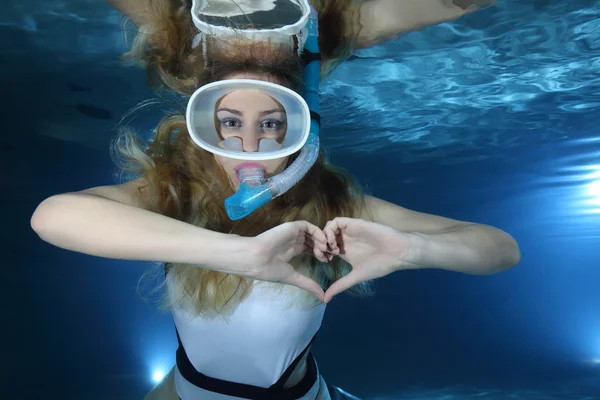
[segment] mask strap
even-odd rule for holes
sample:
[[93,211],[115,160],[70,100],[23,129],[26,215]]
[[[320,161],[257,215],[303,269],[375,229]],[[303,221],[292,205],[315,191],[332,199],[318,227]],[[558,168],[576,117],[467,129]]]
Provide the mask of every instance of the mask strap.
[[203,40],[203,32],[199,31],[193,38],[192,43],[192,48],[196,48]]
[[[207,61],[207,52],[206,35],[201,31],[199,31],[197,35],[193,38],[192,43],[192,48],[194,49],[200,44],[202,47],[202,54],[203,60]],[[206,70],[207,63],[205,62],[204,64]]]
[[299,31],[298,34],[295,35],[297,40],[297,53],[299,57],[301,57],[304,50],[305,43],[307,39],[308,35],[308,29],[309,28],[305,27]]

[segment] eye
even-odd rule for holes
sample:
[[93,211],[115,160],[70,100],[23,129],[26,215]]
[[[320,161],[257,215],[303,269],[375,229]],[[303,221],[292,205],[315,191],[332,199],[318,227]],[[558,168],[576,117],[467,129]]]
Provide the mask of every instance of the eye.
[[226,118],[219,121],[221,127],[231,129],[239,128],[243,125],[242,124],[240,120],[236,118]]
[[285,126],[285,122],[280,121],[271,119],[267,120],[266,120],[261,123],[261,128],[265,130],[273,131],[277,131],[280,130]]

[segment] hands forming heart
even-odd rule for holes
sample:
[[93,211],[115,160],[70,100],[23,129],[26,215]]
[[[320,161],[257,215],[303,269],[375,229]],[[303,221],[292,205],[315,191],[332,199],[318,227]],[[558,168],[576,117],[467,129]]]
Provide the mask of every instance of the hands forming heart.
[[[362,282],[383,277],[398,269],[402,258],[409,246],[409,235],[384,225],[360,219],[348,218],[336,218],[327,223],[323,230],[305,221],[299,221],[282,224],[253,238],[259,250],[259,258],[253,258],[249,263],[262,266],[251,276],[256,279],[279,282],[294,285],[312,292],[326,304],[336,295]],[[322,262],[330,261],[334,256],[338,256],[351,265],[352,269],[350,273],[335,282],[324,292],[317,282],[299,273],[289,264],[289,260],[303,253],[309,253]]]

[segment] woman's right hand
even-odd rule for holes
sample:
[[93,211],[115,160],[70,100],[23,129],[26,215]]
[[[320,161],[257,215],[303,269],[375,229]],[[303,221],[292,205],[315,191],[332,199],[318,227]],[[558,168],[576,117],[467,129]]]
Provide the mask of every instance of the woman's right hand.
[[285,223],[254,237],[243,237],[211,231],[150,211],[136,203],[140,182],[131,181],[122,185],[89,189],[85,191],[53,196],[43,201],[37,208],[31,220],[32,229],[45,241],[61,248],[100,257],[116,259],[176,263],[192,265],[250,278],[289,284],[311,291],[320,299],[324,299],[324,292],[317,282],[297,272],[288,261],[307,251],[321,261],[326,261],[327,240],[324,233],[317,227],[305,221]]
[[316,226],[305,221],[295,221],[279,225],[251,239],[253,241],[252,260],[255,265],[252,275],[253,279],[283,283],[296,286],[314,293],[322,301],[324,297],[324,291],[317,282],[299,272],[289,263],[291,259],[304,253],[311,254],[323,263],[328,261],[332,258],[327,252],[327,238],[321,229]]

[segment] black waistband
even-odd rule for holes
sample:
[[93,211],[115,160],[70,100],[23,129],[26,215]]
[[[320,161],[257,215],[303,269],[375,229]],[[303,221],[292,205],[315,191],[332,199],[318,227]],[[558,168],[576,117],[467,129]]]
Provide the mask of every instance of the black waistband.
[[307,359],[307,370],[305,375],[301,381],[296,385],[288,388],[284,388],[285,384],[302,358],[308,351],[316,337],[316,333],[305,348],[290,365],[277,382],[268,388],[227,381],[207,376],[201,373],[194,368],[189,359],[182,344],[178,332],[177,334],[179,345],[176,354],[176,360],[177,366],[181,374],[188,382],[202,389],[230,396],[247,399],[268,400],[295,400],[300,398],[308,393],[315,383],[318,377],[316,363],[313,356],[309,353]]

